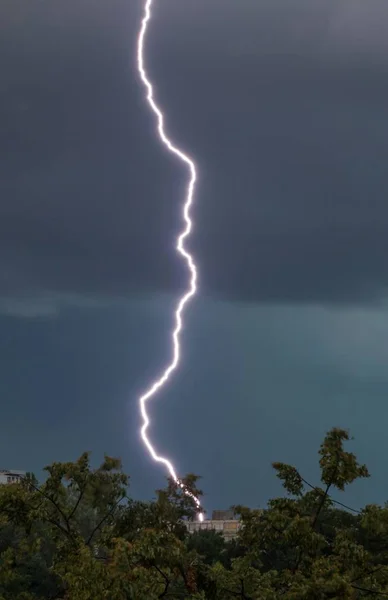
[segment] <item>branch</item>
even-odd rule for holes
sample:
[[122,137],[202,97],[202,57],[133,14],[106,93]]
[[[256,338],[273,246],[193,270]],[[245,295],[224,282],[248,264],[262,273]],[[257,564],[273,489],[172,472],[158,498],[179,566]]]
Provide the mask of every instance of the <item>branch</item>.
[[[43,496],[47,500],[53,504],[53,505],[62,517],[65,523],[66,527],[66,533],[75,541],[70,526],[68,518],[62,510],[58,504],[53,498],[46,494],[39,488],[31,482],[27,483],[37,492]],[[59,527],[59,523],[56,523],[47,519],[51,522]],[[61,525],[60,527],[64,532],[65,530]]]
[[388,599],[388,594],[383,592],[381,592],[374,590],[358,586],[354,585],[352,585],[353,588],[359,591],[361,591],[367,593],[376,595]]
[[[321,500],[318,507],[314,518],[312,522],[312,528],[315,529],[319,516],[324,506],[325,502],[329,495],[329,491],[332,485],[334,477],[337,471],[338,465],[338,459],[336,465],[335,465],[331,479],[331,481],[327,484],[326,489],[322,495]],[[295,574],[299,567],[302,560],[303,555],[303,551],[299,549],[299,554],[295,565],[293,569],[293,573]]]
[[85,483],[73,508],[68,517],[69,522],[74,515],[84,495],[86,488],[86,481]]
[[155,564],[153,565],[155,568],[163,578],[165,582],[165,587],[163,591],[158,597],[159,598],[163,598],[167,595],[169,586],[170,586],[170,580],[164,572]]
[[47,521],[56,527],[63,533],[68,537],[75,543],[75,540],[72,534],[72,533],[62,526],[60,522],[54,521],[56,520],[49,518],[51,517],[46,516]]
[[187,578],[183,567],[180,563],[178,566],[178,568],[184,581],[185,586],[188,591],[190,592],[190,590],[188,584]]
[[240,577],[241,589],[241,599],[244,600],[251,600],[246,596],[245,591],[244,580],[241,578]]
[[242,598],[244,600],[253,600],[249,597],[245,595],[243,597],[242,595],[243,591],[237,592],[232,590],[226,589],[228,588],[223,588],[224,591],[236,597]]
[[387,565],[380,565],[377,567],[375,567],[367,572],[360,575],[354,579],[350,582],[352,584],[366,577],[384,569],[385,568],[387,568]]
[[317,523],[320,514],[324,506],[326,500],[329,494],[329,491],[331,487],[332,483],[332,480],[331,482],[327,484],[326,490],[324,492],[321,497],[321,500],[314,518],[312,524],[312,528],[314,529]]
[[54,593],[54,595],[50,596],[49,600],[62,600],[64,597],[65,592],[64,590],[60,590],[60,591]]
[[[348,510],[357,514],[361,514],[362,511],[355,509],[344,504],[334,499],[330,496],[331,501],[336,504]],[[311,489],[321,494],[321,490],[311,484],[306,480],[302,477],[302,481]]]
[[322,510],[324,506],[325,502],[329,495],[329,491],[333,483],[335,477],[337,473],[340,459],[340,458],[337,452],[337,459],[336,463],[333,468],[329,483],[328,483],[325,491],[321,498],[321,501],[319,505],[314,519],[312,524],[312,528],[314,529],[318,520],[320,513]]
[[97,531],[102,525],[113,513],[122,500],[126,497],[125,496],[124,494],[113,506],[109,512],[103,517],[93,530],[90,535],[87,541],[86,540],[86,545],[90,544],[94,536]]

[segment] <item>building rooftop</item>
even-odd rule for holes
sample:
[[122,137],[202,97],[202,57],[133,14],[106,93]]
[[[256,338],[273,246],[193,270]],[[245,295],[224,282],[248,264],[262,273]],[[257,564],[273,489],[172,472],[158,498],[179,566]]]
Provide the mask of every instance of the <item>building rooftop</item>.
[[14,483],[19,482],[25,477],[26,473],[25,471],[18,470],[4,469],[0,469],[0,484],[10,484]]
[[236,520],[236,518],[233,510],[231,509],[227,509],[229,510],[213,510],[212,515],[212,520],[219,520],[223,521],[228,520]]

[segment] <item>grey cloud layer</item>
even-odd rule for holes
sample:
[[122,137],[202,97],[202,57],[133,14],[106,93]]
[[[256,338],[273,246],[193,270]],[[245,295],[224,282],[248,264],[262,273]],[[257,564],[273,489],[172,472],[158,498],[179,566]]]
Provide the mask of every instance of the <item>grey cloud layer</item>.
[[[200,174],[192,247],[199,259],[203,293],[224,298],[258,301],[366,302],[384,295],[387,282],[388,238],[387,106],[388,82],[384,50],[385,40],[377,26],[386,9],[382,2],[370,2],[365,16],[361,2],[293,2],[239,3],[198,0],[195,5],[168,0],[158,5],[157,16],[149,43],[149,63],[161,102],[168,108],[168,127],[178,140],[198,158]],[[131,5],[117,0],[110,4],[109,20],[102,3],[94,13],[86,1],[66,4],[66,20],[55,12],[35,20],[29,40],[24,47],[12,43],[11,31],[20,43],[22,27],[8,6],[8,34],[1,51],[3,72],[2,120],[0,234],[0,286],[4,294],[36,289],[111,294],[141,290],[173,290],[182,287],[185,273],[174,255],[173,238],[180,224],[177,209],[183,192],[184,172],[158,145],[131,63],[140,2]],[[55,22],[55,35],[36,37]],[[28,5],[19,0],[20,12]]]

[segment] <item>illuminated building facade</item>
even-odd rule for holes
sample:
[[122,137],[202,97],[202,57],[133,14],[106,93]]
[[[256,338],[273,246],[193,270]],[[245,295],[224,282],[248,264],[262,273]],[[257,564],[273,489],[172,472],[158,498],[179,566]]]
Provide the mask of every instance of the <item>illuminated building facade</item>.
[[25,471],[13,470],[1,469],[0,472],[0,485],[3,484],[11,484],[20,482],[23,477],[25,477],[26,473]]
[[186,525],[189,532],[193,533],[197,531],[210,530],[221,533],[226,541],[229,541],[237,537],[240,524],[239,520],[234,515],[233,510],[215,510],[212,514],[212,518],[208,520],[187,522]]

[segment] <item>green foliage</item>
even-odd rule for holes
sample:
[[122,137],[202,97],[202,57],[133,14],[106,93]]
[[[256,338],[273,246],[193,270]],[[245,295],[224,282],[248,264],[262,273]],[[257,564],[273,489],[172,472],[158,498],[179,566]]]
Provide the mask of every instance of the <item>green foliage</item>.
[[287,497],[271,500],[264,511],[237,508],[241,517],[240,543],[246,550],[245,556],[233,562],[231,570],[223,569],[218,564],[214,570],[214,575],[222,585],[214,598],[260,598],[264,600],[281,597],[287,600],[300,599],[345,598],[375,597],[376,593],[388,596],[387,578],[388,573],[380,563],[376,571],[376,554],[371,552],[371,535],[373,531],[384,537],[386,530],[382,522],[381,509],[368,507],[360,517],[336,509],[329,493],[331,487],[341,491],[356,479],[369,476],[367,468],[359,464],[355,456],[344,449],[344,442],[350,441],[347,431],[334,429],[326,435],[319,451],[322,487],[310,485],[302,476],[295,467],[275,462],[273,466],[287,493]]
[[91,468],[89,453],[84,453],[75,463],[54,463],[46,468],[47,480],[41,486],[31,474],[20,484],[0,486],[0,600],[156,600],[160,598],[202,600],[303,600],[388,598],[388,506],[369,505],[360,511],[349,511],[331,498],[331,489],[342,492],[357,479],[368,477],[368,471],[345,446],[351,439],[346,431],[334,428],[326,436],[319,450],[320,485],[310,484],[295,467],[282,463],[274,463],[273,467],[285,490],[285,497],[271,499],[264,510],[235,507],[241,526],[236,540],[227,543],[219,533],[205,530],[189,535],[184,521],[195,519],[199,509],[184,489],[200,498],[202,493],[197,487],[198,477],[189,474],[183,481],[183,489],[170,480],[153,502],[139,502],[128,497],[128,477],[124,474],[119,460],[107,457],[97,469]]
[[211,530],[203,530],[201,531],[195,532],[187,539],[187,548],[196,552],[202,559],[206,565],[211,565],[220,562],[224,562],[227,557],[227,551],[228,547],[221,533]]

